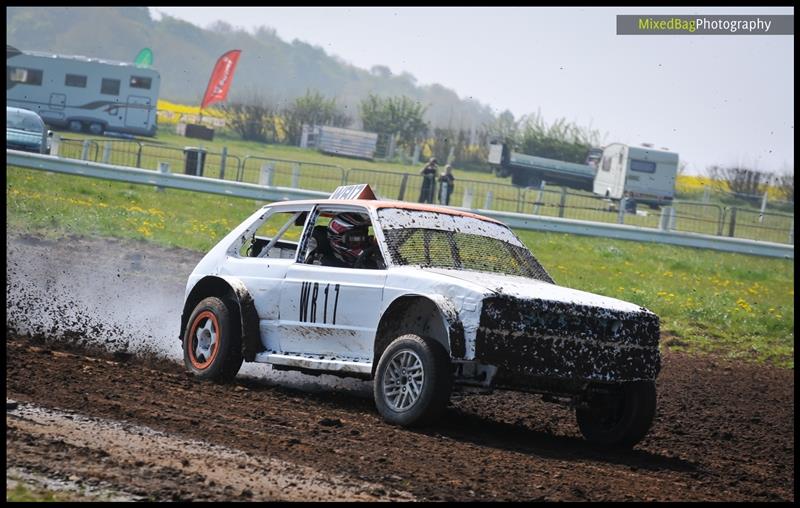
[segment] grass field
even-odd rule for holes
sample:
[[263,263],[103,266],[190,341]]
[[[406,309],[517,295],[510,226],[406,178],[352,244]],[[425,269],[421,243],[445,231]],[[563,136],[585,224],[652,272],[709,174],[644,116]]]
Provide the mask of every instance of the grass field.
[[[58,153],[69,158],[81,158],[83,154],[82,138],[92,140],[86,155],[89,160],[99,161],[106,160],[113,164],[156,169],[160,162],[168,162],[171,172],[183,172],[185,163],[182,147],[189,145],[201,146],[207,150],[204,176],[259,183],[262,164],[269,163],[273,168],[273,185],[330,192],[343,183],[369,183],[381,197],[417,201],[420,195],[422,177],[418,175],[419,165],[407,165],[395,162],[357,160],[327,155],[312,149],[241,141],[221,131],[212,142],[187,139],[162,126],[156,139],[140,138],[141,149],[133,142],[108,139],[100,139],[64,132],[65,140]],[[460,206],[470,202],[472,207],[612,223],[618,223],[618,213],[611,203],[587,192],[570,189],[562,196],[562,188],[551,186],[543,191],[536,189],[523,189],[510,185],[510,178],[498,178],[485,171],[469,171],[455,168],[456,184],[450,203]],[[715,235],[730,235],[732,215],[722,203],[675,202],[675,230]],[[733,237],[789,243],[793,217],[785,214],[769,214],[762,216],[757,209],[743,202],[736,204],[738,211]],[[660,227],[660,211],[641,206],[636,214],[625,214],[623,224],[653,228]],[[695,177],[680,177],[678,188],[696,189],[700,181]],[[227,146],[228,154],[223,176],[221,150]],[[110,150],[104,158],[104,148],[107,143]]]
[[7,488],[7,494],[6,498],[7,502],[66,502],[82,500],[79,496],[72,496],[52,490],[27,486],[21,483],[17,483],[13,488]]
[[88,488],[80,483],[75,484],[56,481],[57,487],[52,487],[52,483],[46,480],[44,476],[37,475],[33,478],[22,479],[17,472],[7,472],[7,483],[6,498],[7,502],[39,502],[70,503],[100,501],[110,502],[128,500],[132,496],[122,495],[112,491],[89,486]]
[[[611,296],[646,306],[661,316],[665,347],[696,352],[712,352],[793,368],[794,320],[794,261],[687,248],[548,233],[521,231],[517,232],[559,284]],[[254,201],[167,189],[160,193],[154,188],[7,167],[7,230],[28,231],[57,236],[80,234],[142,239],[162,245],[205,251],[259,206]]]
[[97,501],[109,501],[110,495],[91,495],[81,490],[57,490],[32,484],[26,484],[21,481],[14,480],[14,486],[10,488],[7,484],[7,491],[6,498],[7,502],[38,502],[71,503]]

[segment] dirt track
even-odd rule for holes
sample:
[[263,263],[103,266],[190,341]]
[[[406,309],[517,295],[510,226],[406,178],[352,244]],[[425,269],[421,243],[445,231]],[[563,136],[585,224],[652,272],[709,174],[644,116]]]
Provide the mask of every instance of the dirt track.
[[[103,482],[129,493],[161,499],[329,499],[534,500],[677,500],[794,501],[794,371],[667,353],[658,383],[658,414],[650,434],[631,452],[606,452],[591,448],[581,438],[571,412],[528,395],[511,393],[455,398],[441,423],[423,430],[406,430],[385,425],[374,410],[367,383],[326,383],[325,378],[279,377],[265,369],[258,377],[240,376],[232,385],[197,384],[174,359],[157,361],[141,354],[89,352],[83,347],[125,344],[133,351],[132,327],[121,310],[132,307],[123,295],[109,321],[95,327],[93,317],[75,318],[43,327],[26,324],[41,339],[33,340],[7,333],[6,366],[7,397],[23,404],[7,414],[7,466]],[[158,284],[167,301],[145,303],[170,312],[182,294],[182,282],[195,254],[133,242],[109,242],[75,238],[70,246],[26,237],[11,238],[7,274],[8,327],[21,328],[27,312],[18,295],[31,295],[26,279],[40,286],[70,267],[91,279],[75,290],[82,295],[95,283],[105,300],[116,294],[138,295],[137,284]],[[66,420],[109,419],[136,435],[147,434],[143,426],[169,437],[168,453],[152,453],[121,438],[104,441],[80,436],[81,428],[89,434],[95,423],[70,426],[51,416],[46,430],[23,412],[28,404],[78,413]],[[120,263],[81,268],[76,259],[98,249],[100,244]],[[205,467],[216,453],[240,456],[235,468]],[[50,304],[74,310],[92,303],[78,298],[69,305],[57,300]],[[77,347],[78,332],[61,333],[68,322],[85,330]],[[313,390],[299,388],[305,378],[315,381]],[[58,280],[49,284],[49,294],[59,294]],[[108,287],[123,273],[124,287]],[[41,266],[28,260],[31,253],[39,255]],[[149,351],[164,351],[170,348],[159,343]],[[176,323],[162,321],[171,333]],[[144,334],[141,341],[161,340]],[[124,264],[139,263],[139,271]],[[145,323],[137,313],[133,323]],[[158,261],[150,272],[148,260]],[[201,444],[180,445],[193,439]]]

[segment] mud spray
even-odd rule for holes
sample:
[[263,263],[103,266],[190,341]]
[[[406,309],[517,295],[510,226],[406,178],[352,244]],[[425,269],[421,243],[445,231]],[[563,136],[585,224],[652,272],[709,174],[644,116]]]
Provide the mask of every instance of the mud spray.
[[[69,346],[84,349],[99,349],[122,355],[133,355],[146,359],[166,359],[175,363],[176,370],[183,369],[183,355],[178,336],[186,279],[203,254],[181,249],[159,247],[145,242],[100,238],[76,237],[49,239],[34,235],[7,233],[7,273],[6,278],[7,332],[36,337],[46,342],[56,341]],[[345,389],[367,397],[372,391],[368,382],[325,376],[314,377],[292,372],[273,371],[268,365],[244,363],[239,374],[305,390]]]

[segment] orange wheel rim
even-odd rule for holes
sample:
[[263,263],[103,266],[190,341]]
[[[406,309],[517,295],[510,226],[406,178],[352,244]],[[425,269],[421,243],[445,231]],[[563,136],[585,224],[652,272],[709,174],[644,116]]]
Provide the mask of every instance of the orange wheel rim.
[[197,369],[206,369],[212,364],[218,353],[221,336],[220,329],[217,318],[213,312],[207,310],[200,313],[193,322],[190,330],[187,351],[190,362]]

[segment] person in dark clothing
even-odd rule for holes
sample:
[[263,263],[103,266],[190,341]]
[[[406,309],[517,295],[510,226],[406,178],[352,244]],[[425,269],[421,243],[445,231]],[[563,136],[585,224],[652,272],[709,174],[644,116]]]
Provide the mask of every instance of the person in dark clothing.
[[445,172],[440,176],[438,181],[440,186],[439,199],[440,204],[449,205],[451,196],[454,188],[454,177],[452,173],[452,166],[448,164],[445,167]]
[[635,200],[627,190],[624,195],[624,208],[626,213],[636,214],[637,204]]
[[420,203],[428,203],[432,204],[434,200],[436,180],[438,166],[436,158],[431,158],[428,163],[420,172],[423,177],[419,200]]

